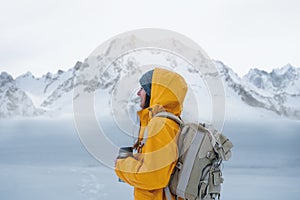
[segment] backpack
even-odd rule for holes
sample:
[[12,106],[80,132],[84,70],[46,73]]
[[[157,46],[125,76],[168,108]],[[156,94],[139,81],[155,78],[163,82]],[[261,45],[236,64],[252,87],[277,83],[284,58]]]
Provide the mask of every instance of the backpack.
[[164,188],[167,200],[172,200],[170,192],[178,198],[181,198],[185,200],[211,200],[220,199],[221,185],[223,182],[221,165],[223,160],[228,160],[231,156],[231,149],[233,146],[232,142],[225,136],[216,130],[211,126],[206,126],[205,124],[189,123],[184,123],[180,118],[169,112],[160,112],[154,116],[157,117],[163,117],[171,119],[177,122],[180,126],[180,134],[178,140],[179,157],[175,168],[171,176],[168,186]]

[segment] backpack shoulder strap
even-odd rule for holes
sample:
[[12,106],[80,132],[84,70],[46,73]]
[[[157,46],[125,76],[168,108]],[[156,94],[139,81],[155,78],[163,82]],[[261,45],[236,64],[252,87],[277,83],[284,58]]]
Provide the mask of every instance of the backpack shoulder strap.
[[[164,117],[172,120],[179,124],[179,125],[181,128],[184,124],[184,122],[178,117],[172,113],[168,112],[160,112],[153,116],[156,117]],[[148,132],[147,127],[144,131],[143,139],[140,141],[140,145],[142,146],[146,143],[148,135]]]
[[169,186],[166,186],[164,189],[165,195],[167,200],[172,200],[172,196],[170,191]]
[[184,124],[184,122],[177,116],[172,113],[168,112],[161,112],[157,113],[154,117],[164,117],[172,120],[179,124],[181,126],[185,125]]

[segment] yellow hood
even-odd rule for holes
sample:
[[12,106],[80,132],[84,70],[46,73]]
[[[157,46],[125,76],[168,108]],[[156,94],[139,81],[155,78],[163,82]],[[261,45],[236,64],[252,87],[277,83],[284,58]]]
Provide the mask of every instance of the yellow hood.
[[152,113],[155,114],[163,110],[174,114],[178,116],[181,114],[183,106],[184,99],[187,91],[187,85],[184,79],[179,74],[163,69],[159,68],[155,68],[153,73],[151,91],[150,105],[150,109],[152,109]]

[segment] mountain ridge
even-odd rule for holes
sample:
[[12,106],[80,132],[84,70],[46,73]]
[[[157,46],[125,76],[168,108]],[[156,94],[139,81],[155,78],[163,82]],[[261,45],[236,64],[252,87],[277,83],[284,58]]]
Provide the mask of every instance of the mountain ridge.
[[[86,62],[83,63],[78,61],[75,66],[65,71],[59,70],[54,74],[49,72],[41,77],[35,77],[30,71],[13,79],[7,72],[2,72],[0,76],[0,99],[1,103],[0,114],[0,118],[9,118],[17,116],[22,116],[27,117],[45,115],[54,111],[58,116],[62,112],[72,112],[72,107],[64,105],[72,102],[73,95],[72,90],[79,85],[84,86],[85,91],[92,92],[114,86],[120,77],[120,67],[114,66],[110,73],[88,75],[88,78],[83,76],[79,73],[89,67]],[[234,97],[243,102],[250,107],[262,109],[274,112],[276,115],[294,119],[300,119],[300,109],[297,103],[300,98],[300,69],[288,64],[281,68],[273,69],[270,73],[256,68],[250,69],[248,73],[241,78],[229,67],[220,61],[215,60],[213,61],[219,72],[219,76],[222,78],[227,94],[230,89]],[[132,65],[138,64],[131,60],[127,60],[126,66],[132,70]],[[64,107],[68,107],[67,111]]]

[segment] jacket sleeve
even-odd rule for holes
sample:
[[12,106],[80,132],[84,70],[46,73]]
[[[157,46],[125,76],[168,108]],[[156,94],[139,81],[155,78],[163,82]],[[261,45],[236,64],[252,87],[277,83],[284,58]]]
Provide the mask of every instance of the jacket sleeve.
[[178,125],[171,120],[164,118],[164,121],[160,118],[153,118],[148,125],[148,137],[141,154],[135,157],[129,157],[125,159],[121,159],[117,160],[115,171],[118,177],[129,184],[135,187],[143,189],[150,190],[157,189],[165,187],[168,183],[176,162],[177,158],[177,139]]

